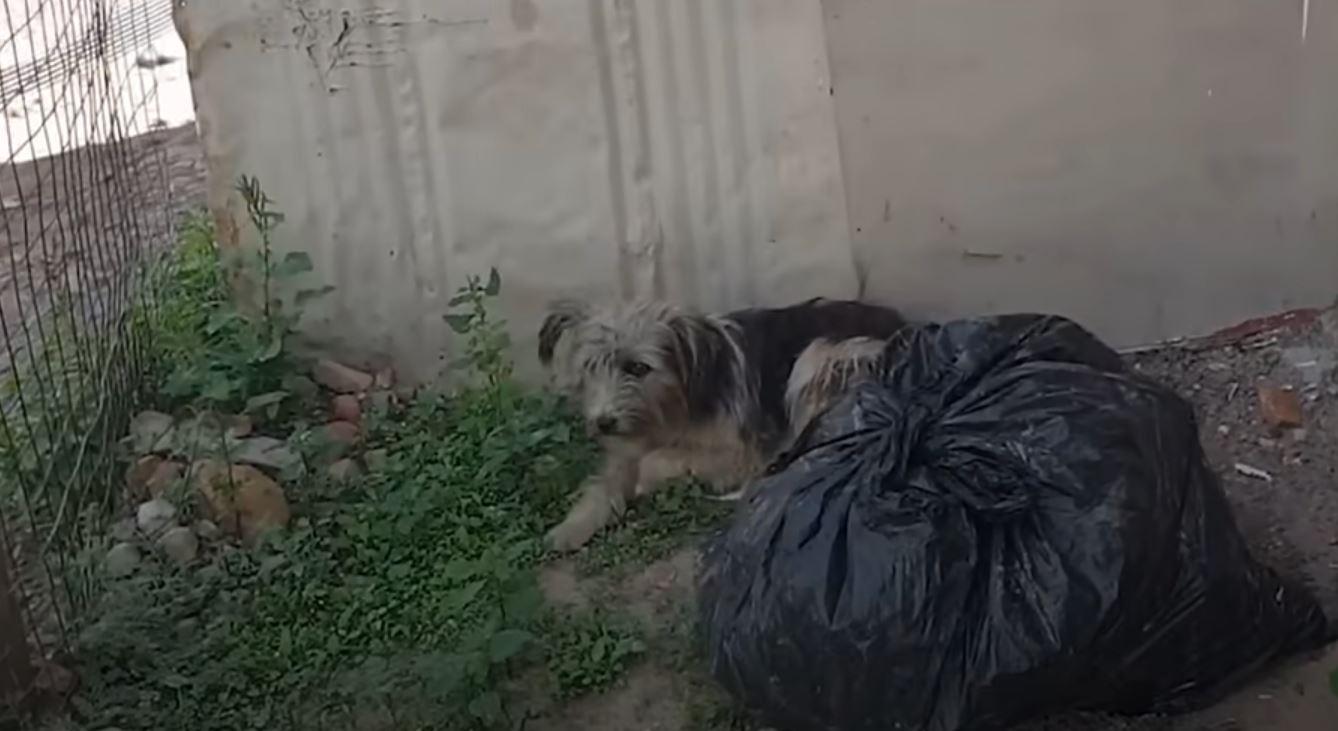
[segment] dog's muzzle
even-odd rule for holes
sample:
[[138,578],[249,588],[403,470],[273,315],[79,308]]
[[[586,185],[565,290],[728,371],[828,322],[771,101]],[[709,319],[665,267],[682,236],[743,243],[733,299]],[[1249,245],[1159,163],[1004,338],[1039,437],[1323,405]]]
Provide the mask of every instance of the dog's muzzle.
[[616,435],[619,429],[618,421],[615,417],[607,416],[602,416],[588,422],[587,426],[590,436],[595,437]]

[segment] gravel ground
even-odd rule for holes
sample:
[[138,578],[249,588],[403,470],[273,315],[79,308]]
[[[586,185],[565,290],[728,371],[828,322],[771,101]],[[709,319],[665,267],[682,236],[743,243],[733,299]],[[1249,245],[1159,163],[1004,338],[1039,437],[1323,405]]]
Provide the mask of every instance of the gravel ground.
[[[1223,487],[1235,507],[1239,523],[1257,557],[1286,574],[1305,580],[1319,596],[1330,618],[1338,618],[1338,484],[1334,484],[1338,460],[1338,384],[1333,367],[1338,360],[1338,310],[1303,319],[1292,328],[1250,336],[1234,344],[1199,348],[1173,347],[1133,356],[1134,367],[1185,394],[1195,405],[1205,452],[1222,477]],[[1276,389],[1294,394],[1302,408],[1300,429],[1273,427],[1261,410],[1260,390]]]
[[[1305,311],[1251,323],[1196,344],[1164,348],[1130,357],[1136,369],[1177,389],[1195,404],[1204,450],[1222,477],[1223,487],[1235,509],[1237,520],[1256,557],[1284,574],[1306,582],[1317,594],[1331,622],[1338,618],[1338,397],[1338,309],[1321,312]],[[1330,691],[1330,673],[1338,671],[1338,647],[1316,658],[1299,658],[1208,711],[1180,722],[1174,728],[1309,731],[1338,730],[1338,699]],[[1282,428],[1270,423],[1259,391],[1293,393],[1301,407],[1300,428]]]

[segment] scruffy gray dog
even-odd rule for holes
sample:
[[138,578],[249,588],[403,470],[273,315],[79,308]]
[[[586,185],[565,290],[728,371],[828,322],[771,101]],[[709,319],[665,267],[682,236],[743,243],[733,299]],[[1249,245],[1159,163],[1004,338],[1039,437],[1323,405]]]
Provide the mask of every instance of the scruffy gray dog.
[[877,362],[885,341],[906,324],[896,310],[858,302],[815,299],[784,308],[743,310],[722,315],[692,314],[659,302],[597,307],[569,300],[552,305],[539,334],[539,356],[554,378],[555,385],[579,402],[589,433],[598,439],[606,455],[602,468],[583,485],[581,496],[563,522],[547,533],[548,546],[561,551],[577,550],[624,509],[632,497],[648,494],[673,478],[694,475],[721,492],[743,486],[756,477],[798,431],[857,376],[867,375]]

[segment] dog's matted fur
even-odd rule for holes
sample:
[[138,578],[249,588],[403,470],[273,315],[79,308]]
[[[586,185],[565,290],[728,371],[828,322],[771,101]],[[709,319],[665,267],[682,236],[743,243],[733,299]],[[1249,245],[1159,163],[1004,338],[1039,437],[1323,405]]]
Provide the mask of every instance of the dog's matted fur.
[[894,309],[857,302],[815,299],[785,308],[744,310],[722,315],[695,315],[658,302],[597,308],[571,300],[553,305],[539,335],[539,360],[553,372],[556,386],[577,398],[590,433],[598,438],[606,453],[602,469],[585,483],[579,500],[562,523],[547,534],[549,545],[561,551],[578,549],[623,509],[631,497],[648,493],[673,478],[692,474],[722,491],[756,477],[791,435],[791,425],[805,423],[856,371],[873,363],[883,341],[906,324]]

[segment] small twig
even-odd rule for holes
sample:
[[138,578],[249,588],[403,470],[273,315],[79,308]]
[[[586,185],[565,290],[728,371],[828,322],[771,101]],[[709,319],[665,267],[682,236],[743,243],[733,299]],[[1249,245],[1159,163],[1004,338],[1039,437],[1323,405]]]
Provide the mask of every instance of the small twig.
[[227,436],[227,430],[220,418],[219,425],[221,452],[223,457],[225,474],[227,475],[229,494],[232,500],[235,500],[237,492],[232,470],[232,464]]
[[1236,346],[1242,350],[1257,350],[1269,347],[1278,344],[1279,340],[1278,336],[1271,336],[1254,340],[1246,341],[1241,343]]

